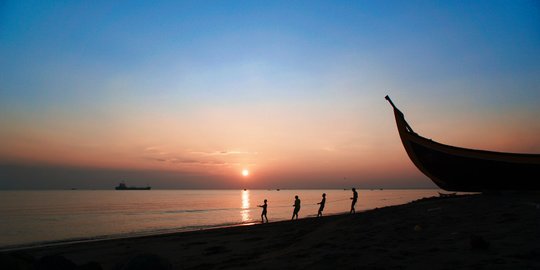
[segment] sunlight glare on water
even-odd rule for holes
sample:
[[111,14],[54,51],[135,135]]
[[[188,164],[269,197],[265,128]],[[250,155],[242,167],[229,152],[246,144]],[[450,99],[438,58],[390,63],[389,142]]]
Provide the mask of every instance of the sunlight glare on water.
[[251,221],[250,216],[250,211],[251,213],[250,206],[249,193],[251,192],[248,190],[243,190],[242,193],[242,210],[240,211],[243,224]]

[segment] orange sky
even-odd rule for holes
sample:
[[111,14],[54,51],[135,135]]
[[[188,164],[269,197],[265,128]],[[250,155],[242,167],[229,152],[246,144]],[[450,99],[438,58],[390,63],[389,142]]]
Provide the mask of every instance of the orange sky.
[[[391,107],[381,98],[368,101],[376,105],[358,102],[356,107],[333,109],[323,104],[308,106],[283,104],[277,108],[245,105],[232,108],[216,106],[199,107],[187,116],[146,112],[134,113],[130,112],[114,114],[112,118],[90,119],[86,116],[50,113],[35,116],[31,119],[12,119],[1,132],[1,160],[11,164],[28,164],[82,168],[162,171],[177,173],[180,187],[182,180],[196,174],[201,181],[222,181],[219,186],[272,188],[277,186],[288,187],[340,187],[344,185],[355,185],[369,187],[401,186],[399,179],[416,179],[414,186],[427,187],[432,184],[415,169],[403,150],[395,126]],[[486,118],[479,114],[473,115],[445,110],[446,116],[435,106],[421,106],[410,104],[400,104],[399,99],[395,99],[396,104],[403,110],[412,126],[421,134],[441,142],[460,146],[501,151],[532,152],[539,150],[538,138],[540,125],[532,123],[533,115],[521,112]],[[250,171],[249,177],[241,177],[241,171],[245,168]],[[174,181],[165,183],[163,187],[175,187]],[[113,183],[120,179],[108,179]],[[136,183],[144,179],[133,179]]]

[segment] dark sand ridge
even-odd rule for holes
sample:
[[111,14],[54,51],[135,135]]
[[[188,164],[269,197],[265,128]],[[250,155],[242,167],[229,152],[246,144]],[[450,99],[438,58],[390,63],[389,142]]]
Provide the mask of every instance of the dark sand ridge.
[[60,254],[79,265],[93,261],[99,263],[103,269],[119,269],[137,254],[154,253],[171,264],[175,269],[382,269],[540,269],[540,196],[536,194],[505,194],[501,195],[477,195],[423,199],[404,205],[381,208],[352,215],[342,215],[271,223],[267,224],[182,233],[62,245],[29,249],[17,252],[37,258],[53,254]]

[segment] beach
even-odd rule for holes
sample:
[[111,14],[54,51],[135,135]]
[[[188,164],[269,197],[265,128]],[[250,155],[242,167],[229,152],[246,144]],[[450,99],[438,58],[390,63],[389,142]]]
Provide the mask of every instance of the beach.
[[212,269],[434,269],[540,269],[540,198],[537,194],[507,193],[490,195],[468,195],[443,198],[425,198],[407,204],[380,208],[351,215],[337,215],[320,218],[306,218],[295,221],[282,221],[273,223],[119,239],[67,244],[32,248],[2,253],[2,265],[35,267],[46,258],[58,255],[83,269],[139,269],[146,264],[154,264],[154,269]]

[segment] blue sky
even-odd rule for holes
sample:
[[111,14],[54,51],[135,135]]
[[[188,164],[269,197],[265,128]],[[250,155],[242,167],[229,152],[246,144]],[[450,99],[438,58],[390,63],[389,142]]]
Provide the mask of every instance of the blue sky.
[[[56,97],[54,91],[73,92],[104,89],[98,85],[108,78],[121,74],[142,78],[140,84],[149,84],[143,92],[155,85],[165,85],[158,91],[171,91],[178,74],[209,73],[219,85],[230,85],[252,65],[256,65],[263,76],[288,85],[303,79],[314,81],[313,74],[322,74],[363,64],[367,68],[381,68],[383,72],[401,80],[435,83],[450,78],[477,79],[482,95],[489,91],[508,92],[508,89],[482,89],[487,80],[503,75],[508,78],[503,83],[535,84],[531,77],[538,74],[539,20],[539,8],[537,2],[517,1],[464,1],[422,1],[296,2],[274,2],[269,4],[256,1],[234,2],[227,1],[161,2],[156,4],[143,1],[82,3],[78,2],[9,1],[2,7],[2,49],[4,84],[8,86],[7,96],[27,95],[31,97],[41,92],[45,99]],[[516,96],[539,95],[526,90],[513,89]],[[213,93],[220,97],[231,90],[218,90]],[[213,82],[206,82],[202,87],[215,88]]]
[[[212,179],[229,179],[230,172],[202,167],[163,167],[138,163],[138,150],[158,145],[176,156],[193,159],[190,152],[234,150],[262,155],[226,161],[232,172],[251,165],[268,184],[274,178],[287,179],[292,175],[300,179],[298,186],[310,187],[310,169],[285,164],[327,165],[316,185],[325,185],[325,180],[344,171],[358,179],[381,179],[388,182],[401,172],[418,187],[426,181],[410,164],[400,145],[383,97],[388,93],[420,129],[443,142],[469,147],[519,152],[538,152],[540,88],[540,6],[537,1],[186,1],[91,1],[4,1],[0,6],[0,119],[3,127],[0,134],[6,150],[0,150],[0,160],[6,164],[29,164],[104,169],[151,169],[177,172],[180,183],[189,175]],[[354,148],[344,149],[329,162],[326,155],[309,152],[323,145],[346,145],[359,139],[371,146],[388,144],[384,153],[400,153],[387,165],[375,150],[351,156]],[[363,159],[380,160],[370,167],[396,167],[394,174],[361,166]],[[125,140],[127,133],[141,133],[156,129],[159,134],[147,134]],[[93,159],[76,158],[92,144]],[[105,162],[115,152],[123,162]],[[281,149],[286,158],[279,157],[269,149]],[[232,139],[221,139],[213,134],[223,132]],[[41,154],[44,150],[60,154],[49,157]],[[270,161],[280,172],[270,173]],[[300,144],[297,150],[284,146]],[[509,142],[515,137],[523,143]],[[254,186],[266,186],[254,180]],[[331,162],[349,165],[340,167]]]

